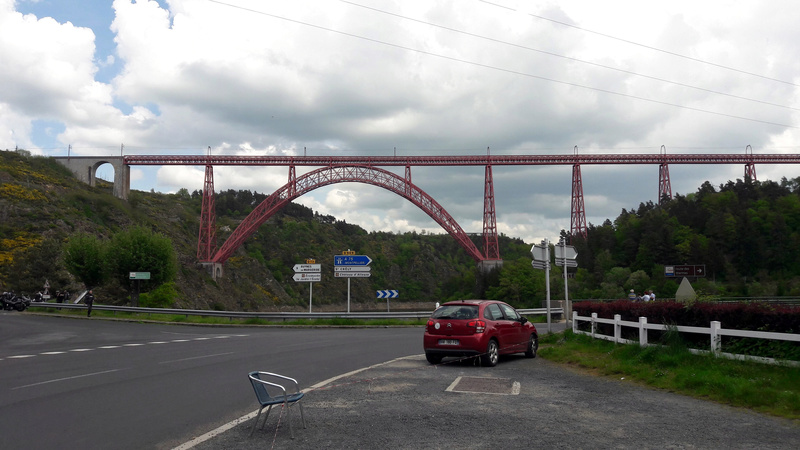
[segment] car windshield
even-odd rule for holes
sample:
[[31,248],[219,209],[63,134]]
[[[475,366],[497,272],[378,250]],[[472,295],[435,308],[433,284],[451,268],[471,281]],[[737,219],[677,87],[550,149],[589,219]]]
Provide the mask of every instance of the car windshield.
[[444,305],[439,308],[433,313],[432,318],[437,319],[464,319],[462,320],[474,319],[478,317],[478,306],[474,305]]

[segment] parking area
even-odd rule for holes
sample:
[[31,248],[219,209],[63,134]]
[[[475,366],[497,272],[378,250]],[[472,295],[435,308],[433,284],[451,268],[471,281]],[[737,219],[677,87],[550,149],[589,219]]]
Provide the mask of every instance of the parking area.
[[[485,448],[490,445],[506,448],[540,447],[557,448],[787,448],[800,448],[800,426],[792,422],[635,385],[623,379],[598,378],[570,370],[539,358],[530,359],[520,356],[503,357],[497,367],[480,367],[469,361],[430,365],[422,354],[396,360],[339,378],[308,392],[304,400],[307,429],[300,427],[299,409],[293,408],[291,419],[274,409],[265,427],[249,437],[252,419],[193,447],[197,449],[302,448]],[[293,420],[295,439],[291,439],[286,420]]]

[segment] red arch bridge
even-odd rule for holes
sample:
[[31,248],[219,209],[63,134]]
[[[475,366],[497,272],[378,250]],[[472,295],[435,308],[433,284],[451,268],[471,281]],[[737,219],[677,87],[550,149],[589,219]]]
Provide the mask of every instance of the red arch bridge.
[[[424,211],[455,239],[477,263],[500,261],[496,220],[492,167],[512,165],[573,165],[570,235],[586,237],[587,229],[581,174],[581,165],[612,165],[653,164],[659,166],[658,198],[662,201],[672,198],[669,171],[669,164],[744,164],[744,177],[756,180],[755,164],[800,164],[800,154],[754,154],[748,145],[744,154],[667,154],[662,145],[660,154],[609,154],[579,155],[576,147],[573,155],[497,155],[473,156],[229,156],[211,155],[183,156],[131,155],[122,157],[123,167],[127,168],[131,165],[205,165],[205,177],[197,256],[201,262],[221,265],[267,220],[290,201],[320,187],[342,182],[359,182],[381,187],[402,196]],[[221,246],[217,246],[214,203],[213,168],[213,166],[288,166],[288,181],[254,209]],[[483,250],[479,250],[465,232],[447,211],[429,195],[412,183],[411,166],[485,166],[485,183],[482,242]],[[405,167],[405,176],[397,175],[381,167]],[[296,166],[319,168],[300,176],[296,175]]]

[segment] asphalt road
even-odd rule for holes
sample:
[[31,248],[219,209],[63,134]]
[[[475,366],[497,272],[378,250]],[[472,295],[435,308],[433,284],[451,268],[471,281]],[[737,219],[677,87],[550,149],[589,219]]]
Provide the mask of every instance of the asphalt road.
[[283,373],[298,378],[304,387],[343,373],[398,357],[421,353],[421,328],[313,329],[251,327],[205,327],[52,317],[0,311],[0,449],[58,448],[171,448],[252,411],[257,406],[246,374],[254,369]]

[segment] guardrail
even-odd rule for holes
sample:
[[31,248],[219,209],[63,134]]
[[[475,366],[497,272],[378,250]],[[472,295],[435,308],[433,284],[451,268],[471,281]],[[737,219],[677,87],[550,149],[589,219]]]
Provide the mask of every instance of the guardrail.
[[[648,344],[648,330],[655,330],[666,331],[672,329],[682,332],[705,334],[709,335],[711,351],[692,349],[688,349],[693,354],[705,354],[712,353],[717,356],[738,360],[748,360],[770,364],[785,364],[800,368],[800,362],[779,360],[771,358],[737,354],[725,353],[721,351],[721,336],[728,336],[800,342],[800,334],[752,331],[748,330],[722,329],[720,321],[711,321],[709,327],[678,326],[659,324],[652,324],[647,322],[647,317],[640,317],[638,322],[621,320],[621,314],[614,315],[613,319],[598,318],[596,313],[592,313],[591,317],[578,315],[577,311],[573,313],[573,322],[572,329],[574,333],[587,335],[593,338],[628,344],[638,344],[643,347],[654,344]],[[622,338],[622,327],[630,327],[639,329],[639,341]],[[614,336],[605,335],[597,333],[597,323],[614,325]],[[579,322],[591,322],[591,331],[583,331],[578,329]]]
[[[92,311],[103,310],[108,311],[147,314],[160,314],[209,317],[226,317],[230,319],[260,319],[282,321],[301,319],[329,319],[344,318],[369,320],[370,319],[422,319],[430,317],[432,311],[404,312],[325,312],[255,312],[233,311],[199,310],[136,307],[105,305],[95,303]],[[29,308],[85,309],[87,306],[80,304],[62,303],[32,302]],[[517,309],[519,313],[524,316],[535,315],[545,315],[547,312],[546,308],[535,308],[531,309]],[[551,315],[563,315],[563,308],[551,308]]]

